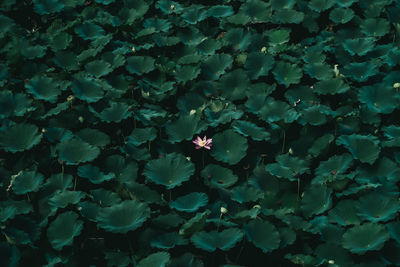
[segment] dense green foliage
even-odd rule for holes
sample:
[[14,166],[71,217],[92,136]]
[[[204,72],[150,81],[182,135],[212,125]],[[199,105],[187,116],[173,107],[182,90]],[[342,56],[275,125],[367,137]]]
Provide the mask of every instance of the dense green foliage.
[[[321,266],[400,266],[400,225],[399,221],[400,143],[400,0],[197,0],[193,1],[143,0],[1,0],[0,5],[0,253],[0,266],[136,266],[145,267],[168,266]],[[212,138],[211,149],[191,143],[197,136]]]

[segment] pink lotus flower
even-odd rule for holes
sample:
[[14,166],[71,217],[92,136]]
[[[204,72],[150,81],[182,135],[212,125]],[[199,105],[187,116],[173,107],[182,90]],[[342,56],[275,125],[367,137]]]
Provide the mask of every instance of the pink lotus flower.
[[210,150],[212,143],[211,145],[212,141],[212,138],[208,139],[207,139],[205,135],[203,139],[202,139],[198,136],[197,135],[197,139],[192,141],[197,146],[194,148],[199,149],[203,147],[209,150]]

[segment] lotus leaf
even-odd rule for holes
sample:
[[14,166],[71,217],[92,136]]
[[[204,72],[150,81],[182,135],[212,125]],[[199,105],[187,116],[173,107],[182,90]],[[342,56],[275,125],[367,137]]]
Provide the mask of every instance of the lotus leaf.
[[353,164],[353,159],[351,155],[347,153],[339,155],[335,155],[330,158],[326,161],[321,161],[319,165],[315,171],[316,176],[313,181],[313,183],[322,183],[331,182],[336,180],[340,180],[348,178],[352,178],[352,175],[348,174],[347,171]]
[[186,159],[183,155],[175,153],[171,153],[162,158],[152,160],[147,163],[143,172],[147,179],[157,184],[160,184],[165,186],[169,189],[179,186],[184,182],[189,180],[194,173],[195,169],[194,164],[186,160]]
[[237,182],[238,178],[235,174],[234,176],[233,172],[229,169],[218,165],[212,164],[208,164],[201,172],[201,176],[205,179],[207,180],[207,184],[211,187],[218,188],[226,188],[231,186]]
[[106,207],[111,206],[115,204],[117,204],[121,202],[121,199],[117,193],[103,189],[104,188],[100,188],[98,189],[92,190],[90,191],[90,195],[92,196],[94,201],[98,203],[101,207]]
[[265,102],[264,104],[259,111],[259,115],[261,118],[269,123],[277,122],[282,120],[287,123],[289,123],[294,121],[301,115],[298,113],[285,102],[277,100],[271,97],[268,97]]
[[355,2],[357,1],[355,0],[338,0],[337,3],[340,7],[349,7]]
[[232,128],[238,133],[246,137],[248,136],[252,139],[256,141],[264,141],[262,140],[268,141],[270,138],[270,133],[266,131],[265,132],[265,128],[259,127],[253,123],[247,121],[241,120],[237,120],[232,123]]
[[333,9],[330,13],[329,16],[329,17],[332,21],[338,24],[344,24],[352,20],[354,16],[354,12],[352,9],[346,8],[339,8],[341,7]]
[[395,240],[400,244],[400,222],[391,222],[387,224],[386,225],[387,229],[391,237]]
[[39,144],[43,136],[42,133],[39,133],[39,129],[35,125],[26,123],[18,123],[20,124],[15,124],[5,129],[0,129],[0,148],[8,152],[14,153],[23,151],[28,150],[35,146],[35,145]]
[[168,20],[155,18],[149,18],[144,21],[143,26],[146,28],[153,28],[158,32],[162,31],[163,32],[168,32],[172,25]]
[[292,0],[271,0],[271,7],[273,10],[277,10],[281,8],[291,8],[295,5],[296,1]]
[[141,260],[136,266],[139,267],[151,267],[155,266],[164,267],[170,260],[170,254],[166,252],[157,252],[147,256],[147,257]]
[[37,192],[44,179],[44,177],[42,174],[35,171],[21,171],[16,175],[12,176],[11,179],[12,189],[14,193],[20,195],[25,194],[29,192]]
[[31,101],[27,96],[27,95],[19,93],[14,93],[8,90],[2,90],[0,93],[0,118],[1,120],[12,116],[16,116],[18,117],[22,116],[28,112],[29,110],[33,110],[35,108],[30,107],[31,103]]
[[25,87],[29,93],[31,93],[36,99],[48,101],[52,103],[56,102],[58,97],[61,93],[61,90],[63,90],[62,82],[53,79],[45,76],[36,76],[31,79],[25,85]]
[[315,157],[320,155],[322,151],[326,150],[329,146],[334,140],[334,135],[330,134],[326,134],[318,138],[313,142],[312,146],[308,149],[308,153]]
[[179,211],[190,212],[194,212],[198,210],[201,207],[205,206],[208,202],[208,197],[205,193],[193,192],[184,196],[178,197],[175,201],[171,201],[169,204],[170,207],[175,209]]
[[57,51],[66,49],[70,44],[72,40],[72,36],[69,34],[65,32],[59,32],[51,41],[51,47],[54,52],[58,52]]
[[366,62],[361,62],[363,63],[350,63],[345,66],[344,65],[343,74],[352,78],[358,82],[363,82],[369,79],[369,77],[376,75],[378,71],[377,65],[371,62],[370,63]]
[[85,22],[78,25],[80,26],[75,27],[75,33],[85,40],[94,40],[99,38],[100,37],[104,36],[105,32],[104,32],[103,28],[89,21],[87,21]]
[[287,88],[290,85],[299,83],[303,75],[302,72],[301,68],[300,68],[296,65],[291,64],[287,62],[280,61],[278,62],[277,62],[275,67],[273,71],[272,72],[279,83],[283,85]]
[[108,135],[96,129],[85,128],[85,129],[80,130],[76,135],[84,141],[88,143],[93,146],[104,147],[110,143],[110,139]]
[[303,12],[300,12],[293,9],[287,8],[283,8],[276,11],[273,17],[275,23],[281,24],[292,23],[297,24],[301,23],[304,19],[305,16]]
[[390,28],[390,24],[387,20],[380,18],[367,18],[362,22],[360,26],[363,33],[368,36],[379,37],[386,35],[389,32]]
[[343,135],[338,137],[336,141],[336,145],[344,145],[352,154],[355,159],[359,159],[362,163],[366,163],[373,164],[378,157],[380,152],[379,141],[375,136],[369,135],[365,135],[354,134],[350,135]]
[[83,165],[78,167],[78,174],[80,177],[87,178],[93,183],[95,184],[99,184],[105,181],[108,181],[114,178],[115,178],[115,174],[111,173],[106,174],[100,171],[100,169],[96,166],[89,164],[85,165]]
[[157,131],[153,128],[135,128],[128,137],[128,141],[133,144],[133,145],[138,146],[148,141],[151,141],[155,139],[157,135],[156,132]]
[[127,59],[127,63],[126,67],[129,72],[133,74],[141,75],[145,73],[147,73],[155,69],[155,61],[152,57],[146,56],[133,56],[128,58]]
[[73,133],[70,131],[64,128],[57,128],[53,127],[51,128],[47,128],[45,131],[44,136],[51,142],[58,142],[70,139],[73,137]]
[[233,130],[226,130],[213,136],[213,149],[211,150],[211,154],[216,160],[221,161],[227,163],[231,165],[238,163],[246,154],[247,148],[248,148],[247,139],[234,132]]
[[203,231],[195,233],[191,238],[192,243],[197,247],[206,251],[213,252],[218,248],[224,251],[228,250],[235,246],[237,242],[239,242],[243,237],[243,232],[236,228],[229,228],[219,232],[215,231],[207,232]]
[[335,244],[323,244],[319,246],[315,249],[315,253],[320,260],[324,260],[329,259],[329,262],[334,262],[335,265],[342,266],[348,266],[353,265],[353,262],[348,252],[340,246],[339,246]]
[[[128,253],[123,252],[119,251],[115,252],[111,251],[104,251],[104,256],[107,261],[109,267],[110,266],[114,266],[123,267],[128,266],[131,262],[131,258],[130,258]],[[96,0],[98,1],[100,0]]]
[[181,16],[185,22],[191,24],[195,24],[207,18],[207,12],[204,7],[204,6],[194,4],[196,5],[190,5],[189,7],[185,8],[185,12],[182,13]]
[[216,5],[215,5],[208,9],[208,16],[214,17],[217,18],[222,18],[230,16],[235,13],[234,12],[232,6]]
[[157,248],[164,249],[169,249],[173,248],[178,245],[185,245],[189,242],[187,240],[177,233],[176,232],[172,232],[170,233],[166,233],[162,235],[157,236],[156,238],[150,241],[150,245]]
[[273,175],[279,178],[285,178],[291,181],[297,181],[298,176],[309,172],[309,162],[300,158],[291,156],[288,154],[281,155],[277,155],[275,159],[278,163],[273,163],[266,165],[266,170]]
[[199,134],[200,132],[205,130],[207,126],[202,120],[201,122],[200,116],[195,115],[183,115],[173,122],[166,127],[166,132],[170,137],[169,142],[174,143],[179,142],[185,140],[191,140],[195,134]]
[[78,220],[78,215],[72,211],[68,211],[58,215],[56,219],[51,223],[47,230],[47,235],[50,242],[52,246],[55,250],[61,250],[65,246],[72,245],[74,237],[79,235],[83,228],[83,222]]
[[99,226],[105,230],[114,233],[126,233],[135,230],[143,224],[150,216],[150,209],[145,202],[143,203],[136,200],[126,200],[118,204],[113,205],[113,206],[100,209],[97,218]]
[[253,187],[244,185],[234,187],[231,191],[231,193],[232,199],[240,203],[250,202],[254,202],[259,199],[263,197],[263,193],[261,192],[257,189]]
[[86,71],[97,78],[101,77],[108,74],[113,70],[110,63],[107,62],[102,60],[96,60],[88,63],[85,67]]
[[383,193],[374,192],[368,194],[361,197],[359,201],[359,205],[357,207],[358,212],[357,214],[360,218],[374,222],[384,222],[393,219],[396,215],[400,209],[400,205],[399,201],[395,199],[390,196],[382,194]]
[[372,223],[366,223],[354,226],[346,231],[342,239],[342,243],[343,247],[349,250],[353,253],[360,254],[364,254],[369,251],[374,250],[378,250],[382,248],[385,242],[389,239],[389,235],[384,226],[380,224]]
[[303,125],[308,124],[315,126],[325,124],[328,119],[327,120],[327,115],[333,115],[333,111],[328,107],[323,105],[315,105],[317,106],[312,106],[304,109],[300,112],[301,114],[300,118],[299,119],[299,123]]
[[97,102],[98,101],[103,97],[104,93],[103,85],[100,81],[93,78],[87,77],[80,75],[75,77],[75,78],[72,82],[71,89],[75,96],[80,99],[89,103]]
[[314,78],[318,80],[322,80],[324,81],[333,78],[334,71],[333,70],[330,66],[324,63],[314,63],[310,64],[306,64],[305,67],[305,72],[312,78]]
[[39,14],[39,15],[43,15],[47,14],[56,13],[60,12],[64,7],[64,3],[56,0],[33,0],[35,12]]
[[199,67],[198,67],[186,65],[184,66],[178,66],[178,67],[175,73],[175,77],[178,82],[187,83],[185,82],[190,81],[196,79],[198,75],[199,75],[201,71]]
[[238,69],[224,75],[220,80],[220,84],[219,82],[218,87],[220,89],[222,96],[232,101],[236,100],[243,99],[246,97],[245,93],[250,83],[247,75],[242,69]]
[[321,12],[330,8],[335,4],[335,1],[333,0],[311,0],[309,3],[308,7],[312,10],[313,10],[317,12]]
[[338,224],[342,226],[355,225],[356,225],[360,224],[361,220],[360,219],[357,215],[357,210],[356,208],[357,202],[353,200],[344,199],[346,200],[341,200],[334,208],[329,211],[329,213],[328,217],[330,222],[333,222]]
[[100,153],[99,148],[93,146],[77,138],[72,138],[72,139],[61,141],[56,147],[58,154],[59,160],[64,161],[69,165],[76,165],[84,162],[88,162],[94,160]]
[[220,41],[218,40],[212,39],[208,39],[208,38],[202,42],[197,46],[199,54],[202,55],[211,55],[215,54],[215,51],[221,48],[222,45]]
[[37,222],[32,219],[28,217],[17,217],[16,220],[13,220],[13,226],[7,228],[4,232],[7,237],[7,240],[11,243],[19,245],[28,245],[33,246],[34,241],[39,240],[41,234],[40,227]]
[[70,204],[77,204],[81,199],[85,197],[84,193],[80,191],[72,191],[66,190],[54,194],[49,200],[49,204],[55,209],[60,208],[64,208],[66,207]]
[[371,110],[376,113],[381,113],[388,114],[398,107],[399,101],[397,97],[394,97],[392,88],[389,87],[382,84],[376,84],[373,86],[365,86],[360,89],[359,94],[359,101],[367,106],[367,108]]
[[214,127],[220,124],[224,124],[229,122],[234,119],[238,119],[243,115],[243,111],[237,109],[234,105],[229,102],[219,101],[213,101],[205,110],[204,112],[208,121],[208,123],[210,126]]
[[268,76],[268,73],[272,68],[275,62],[274,58],[270,55],[265,54],[261,52],[253,52],[248,55],[244,66],[248,73],[250,78],[254,80],[258,79],[261,76]]
[[[196,27],[192,26],[188,26],[184,28],[177,32],[177,36],[181,42],[185,45],[190,46],[195,46],[199,44],[203,41],[205,37],[201,31]],[[182,64],[182,61],[177,63]]]
[[137,176],[138,166],[136,162],[135,161],[127,160],[122,156],[120,155],[112,155],[108,157],[107,158],[104,163],[104,170],[109,173],[114,173],[117,181],[121,183],[123,183],[127,186],[134,182]]
[[382,128],[384,135],[388,140],[383,141],[382,144],[383,147],[399,147],[400,145],[399,141],[400,133],[400,126],[390,125],[389,126],[383,127]]
[[223,36],[223,41],[227,44],[232,46],[232,48],[236,51],[243,51],[247,49],[251,42],[251,38],[252,34],[248,31],[247,31],[242,28],[233,28],[229,30],[228,30],[224,37]]
[[362,56],[364,55],[373,49],[375,45],[375,39],[370,37],[366,37],[368,38],[352,39],[346,40],[343,44],[344,49],[352,56],[357,55]]
[[324,95],[331,94],[329,95],[339,94],[347,92],[350,88],[346,83],[344,83],[342,79],[338,78],[334,78],[330,79],[324,80],[317,82],[314,86],[314,90],[319,94]]
[[73,52],[69,51],[58,51],[55,53],[55,57],[53,58],[53,62],[58,66],[68,71],[74,71],[79,69],[78,61],[75,54]]
[[279,233],[276,228],[273,224],[267,221],[260,220],[252,220],[244,226],[244,230],[246,234],[248,240],[253,243],[256,247],[260,248],[264,253],[267,253],[274,250],[279,248],[280,240],[281,242]]
[[152,223],[156,226],[164,229],[168,229],[172,228],[177,227],[182,224],[182,222],[185,220],[177,214],[173,213],[169,213],[164,215],[159,215],[159,216],[153,219],[152,218]]
[[324,213],[326,211],[331,207],[332,203],[332,195],[331,197],[332,190],[324,185],[311,185],[306,188],[303,196],[301,210],[302,208],[303,213],[306,217],[310,217],[313,215]]
[[209,56],[204,62],[201,67],[204,78],[208,80],[215,80],[219,79],[222,74],[224,74],[226,69],[231,67],[233,60],[231,56],[227,54],[217,54],[215,55]]
[[113,122],[120,122],[125,119],[126,119],[132,115],[132,111],[129,110],[131,107],[125,103],[121,102],[111,102],[109,107],[104,109],[99,113],[97,113],[93,108],[89,109],[98,117],[103,121],[108,123]]
[[181,235],[191,235],[202,230],[206,222],[207,217],[211,214],[211,211],[207,210],[201,213],[198,213],[193,217],[186,221],[181,227],[179,231],[180,236]]
[[[245,18],[250,19],[251,22],[256,23],[269,22],[270,20],[270,14],[266,12],[264,12],[264,10],[268,10],[271,6],[269,4],[263,1],[257,0],[250,0],[252,1],[247,1],[240,7],[240,11],[244,13],[245,17]],[[247,21],[244,22],[243,25],[247,23]]]

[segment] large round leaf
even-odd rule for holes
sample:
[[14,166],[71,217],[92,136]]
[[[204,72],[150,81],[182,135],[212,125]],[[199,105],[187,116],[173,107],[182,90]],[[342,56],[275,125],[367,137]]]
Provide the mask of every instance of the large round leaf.
[[58,152],[59,159],[66,162],[66,164],[71,165],[77,165],[77,164],[94,160],[100,153],[99,148],[93,146],[77,138],[73,138],[71,139],[65,140],[58,144],[57,144],[56,148]]
[[175,209],[179,211],[189,212],[193,212],[197,211],[200,207],[205,206],[208,202],[208,197],[205,193],[193,192],[178,198],[174,201],[169,202],[170,207]]
[[232,130],[225,130],[224,132],[216,134],[213,138],[213,147],[211,150],[211,154],[216,160],[221,161],[227,163],[231,165],[238,163],[246,154],[247,148],[248,148],[247,139],[236,133]]
[[145,202],[143,203],[136,200],[127,200],[117,204],[110,206],[112,207],[107,207],[100,210],[97,216],[97,219],[99,226],[107,231],[114,233],[126,233],[134,230],[141,226],[150,216],[150,209]]
[[374,250],[378,250],[382,248],[384,244],[390,237],[384,226],[380,224],[370,223],[366,223],[364,224],[355,226],[347,230],[344,234],[342,239],[342,243],[343,247],[349,250],[353,253],[360,254],[364,254],[368,251]]
[[248,240],[253,243],[256,247],[260,248],[265,254],[278,248],[279,248],[280,240],[279,233],[274,225],[267,221],[255,219],[256,220],[252,220],[244,226],[244,230],[246,234]]
[[194,164],[186,159],[183,155],[175,153],[167,154],[165,157],[149,161],[145,166],[143,173],[146,177],[146,178],[155,183],[163,185],[170,189],[180,185],[184,182],[189,180],[190,176],[194,174],[195,169]]
[[311,185],[306,188],[303,196],[301,209],[306,217],[310,217],[313,215],[320,214],[324,212],[330,208],[332,204],[332,195],[331,197],[332,190],[325,185]]
[[301,159],[297,157],[290,156],[289,154],[284,154],[276,156],[277,163],[271,163],[266,166],[266,170],[273,175],[280,178],[285,178],[291,181],[296,181],[299,175],[309,172],[309,161]]
[[106,174],[100,171],[100,169],[96,166],[89,164],[86,165],[83,165],[78,167],[78,174],[80,177],[87,178],[93,183],[95,184],[99,184],[105,181],[108,181],[116,177],[113,173],[108,173]]
[[205,122],[200,119],[200,116],[195,115],[182,115],[176,120],[167,126],[166,129],[167,134],[170,136],[169,141],[173,143],[179,142],[184,140],[188,140],[192,139],[194,134],[197,134],[206,129],[207,126]]
[[40,75],[41,76],[36,76],[29,80],[25,85],[25,87],[29,93],[31,93],[36,99],[41,100],[49,101],[49,102],[53,103],[57,101],[58,95],[60,95],[62,91],[61,86],[62,85],[60,81],[50,78],[49,77]]
[[191,240],[195,246],[206,251],[213,252],[218,248],[224,251],[228,250],[235,246],[237,242],[239,242],[243,237],[243,232],[236,228],[230,228],[219,232],[215,231],[207,232],[204,231],[195,233],[191,238]]
[[387,114],[392,113],[394,109],[396,109],[399,105],[399,100],[394,93],[391,87],[381,83],[382,84],[375,84],[372,86],[365,86],[360,89],[359,94],[359,98],[360,102],[365,104],[367,108],[376,113],[380,113]]
[[32,110],[35,108],[30,107],[32,100],[28,98],[29,97],[25,94],[18,93],[12,92],[8,90],[3,89],[0,93],[0,120],[13,116],[17,116],[18,117],[23,116],[28,110]]
[[0,148],[6,151],[14,153],[31,149],[31,148],[39,143],[43,137],[42,133],[39,133],[39,129],[35,125],[31,124],[24,123],[20,123],[14,125],[7,128],[3,128],[0,132]]
[[155,266],[160,267],[164,267],[170,260],[170,254],[167,252],[157,252],[147,256],[147,257],[141,260],[136,266],[139,267],[153,267]]
[[242,120],[237,120],[232,123],[232,125],[233,129],[238,133],[246,137],[248,136],[252,139],[256,141],[268,141],[270,138],[270,133],[265,130],[267,129],[258,126],[255,124],[251,122]]
[[78,215],[71,211],[67,211],[57,216],[57,218],[52,222],[47,230],[47,235],[50,242],[52,246],[55,250],[61,250],[64,246],[71,245],[75,236],[78,236],[83,228],[83,222],[78,220]]
[[366,163],[373,164],[378,157],[380,152],[379,140],[375,136],[371,135],[365,135],[354,134],[350,135],[345,135],[339,136],[336,141],[336,145],[344,145],[352,154],[354,158],[359,159],[362,163]]
[[219,188],[226,188],[231,186],[237,182],[235,181],[239,180],[237,176],[233,174],[232,170],[229,169],[218,165],[212,164],[208,164],[201,172],[201,176],[208,182],[206,182],[210,187]]
[[400,205],[399,201],[391,196],[376,192],[374,192],[364,196],[360,198],[359,203],[357,207],[358,212],[357,215],[361,218],[368,220],[372,222],[381,222],[379,221],[385,222],[394,218],[398,213],[400,209]]
[[152,57],[146,56],[134,56],[127,58],[127,63],[126,67],[129,72],[133,74],[141,75],[145,73],[147,73],[153,70],[154,70],[155,66],[154,65],[155,61]]
[[246,62],[244,66],[245,68],[248,72],[249,76],[252,80],[256,80],[257,79],[261,76],[268,76],[268,74],[275,62],[274,58],[270,55],[265,54],[261,52],[253,52],[247,56]]
[[97,102],[98,101],[103,97],[104,93],[104,87],[100,81],[90,77],[86,77],[82,75],[77,75],[72,82],[71,89],[75,96],[80,99],[89,103]]
[[227,54],[217,54],[211,56],[205,60],[202,66],[202,75],[208,80],[215,80],[219,79],[222,74],[224,74],[226,69],[231,67],[233,60],[231,56]]
[[25,194],[29,192],[34,192],[38,191],[39,187],[42,183],[44,179],[44,177],[42,174],[35,171],[22,171],[18,173],[18,174],[11,177],[12,189],[12,191],[16,194],[20,195]]
[[342,79],[338,78],[331,78],[333,79],[328,79],[317,82],[314,86],[314,90],[319,94],[325,95],[328,94],[332,95],[337,94],[343,93],[349,90],[350,88]]
[[286,88],[290,86],[288,85],[294,84],[298,84],[303,75],[302,72],[301,68],[300,68],[296,65],[281,61],[279,61],[276,65],[273,71],[272,71],[278,83],[283,84]]

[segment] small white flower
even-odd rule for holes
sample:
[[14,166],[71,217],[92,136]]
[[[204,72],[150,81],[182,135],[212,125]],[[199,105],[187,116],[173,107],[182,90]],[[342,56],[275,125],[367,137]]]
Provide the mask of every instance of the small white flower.
[[265,46],[261,48],[261,52],[264,53],[266,52],[267,48]]
[[335,261],[333,260],[329,260],[328,263],[331,264],[335,264]]
[[224,207],[221,207],[220,210],[221,214],[225,214],[229,211]]

